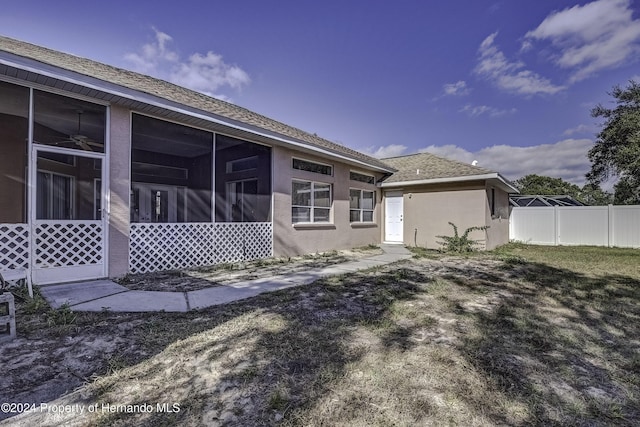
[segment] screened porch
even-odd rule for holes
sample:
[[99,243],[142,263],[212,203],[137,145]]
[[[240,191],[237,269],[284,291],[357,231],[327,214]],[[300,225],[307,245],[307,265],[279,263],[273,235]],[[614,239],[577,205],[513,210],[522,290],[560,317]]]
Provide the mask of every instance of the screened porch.
[[130,227],[129,270],[134,273],[186,268],[262,258],[272,256],[271,187],[271,149],[265,146],[145,116],[134,114],[132,120]]

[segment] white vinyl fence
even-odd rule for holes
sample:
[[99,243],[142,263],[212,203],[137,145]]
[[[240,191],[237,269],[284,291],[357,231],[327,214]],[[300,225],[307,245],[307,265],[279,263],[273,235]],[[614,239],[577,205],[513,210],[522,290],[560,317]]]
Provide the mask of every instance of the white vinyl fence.
[[632,206],[610,206],[532,207],[513,207],[510,217],[510,240],[542,245],[586,245],[640,248],[640,205]]

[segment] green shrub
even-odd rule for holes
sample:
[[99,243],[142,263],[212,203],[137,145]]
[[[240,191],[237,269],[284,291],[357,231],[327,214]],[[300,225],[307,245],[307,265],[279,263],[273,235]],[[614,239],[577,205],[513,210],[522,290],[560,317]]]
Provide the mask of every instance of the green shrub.
[[442,247],[442,251],[446,252],[461,253],[471,252],[479,248],[481,245],[479,241],[469,238],[469,234],[474,230],[482,231],[487,230],[490,226],[476,226],[468,228],[460,237],[457,226],[453,222],[448,222],[453,228],[454,232],[454,236],[435,236],[442,239],[439,243]]

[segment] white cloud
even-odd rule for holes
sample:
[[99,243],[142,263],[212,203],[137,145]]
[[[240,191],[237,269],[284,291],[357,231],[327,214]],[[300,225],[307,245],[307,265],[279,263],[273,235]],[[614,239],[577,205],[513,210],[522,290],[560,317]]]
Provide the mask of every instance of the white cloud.
[[173,40],[171,36],[154,28],[155,38],[153,42],[143,45],[137,53],[127,53],[124,58],[133,64],[132,68],[136,71],[157,77],[171,82],[220,99],[229,100],[228,96],[217,93],[220,89],[227,87],[238,90],[251,82],[250,77],[246,72],[236,65],[230,65],[224,62],[222,56],[209,51],[205,54],[193,53],[186,60],[182,60],[179,54],[168,46]]
[[427,152],[468,163],[478,159],[478,166],[497,171],[509,179],[514,180],[529,174],[535,174],[561,178],[569,182],[582,186],[585,182],[585,175],[589,170],[591,165],[587,157],[587,152],[593,145],[593,141],[588,139],[567,139],[551,144],[544,144],[536,146],[522,147],[499,145],[484,148],[475,152],[471,152],[461,147],[453,145],[436,146],[432,145],[418,151]]
[[533,71],[525,69],[525,64],[519,61],[517,62],[509,61],[504,54],[494,44],[497,32],[487,37],[481,44],[479,48],[479,61],[475,69],[475,73],[491,81],[500,88],[508,92],[524,95],[547,94],[554,94],[563,90],[565,87],[552,84],[550,80],[542,77]]
[[129,53],[125,54],[125,59],[132,63],[134,70],[143,73],[150,74],[157,73],[164,64],[174,64],[180,59],[177,53],[168,49],[166,45],[173,40],[171,36],[154,28],[155,36],[155,42],[144,44],[140,49],[140,53]]
[[[457,160],[462,162],[471,164],[473,160],[477,160],[475,154],[463,148],[456,145],[450,144],[439,146],[433,145],[417,150],[420,152],[428,152],[448,159]],[[479,167],[483,165],[478,164]]]
[[444,95],[447,96],[462,96],[466,95],[470,93],[470,91],[466,84],[466,82],[461,80],[455,83],[450,83],[443,85]]
[[573,128],[566,129],[563,133],[564,136],[570,136],[576,134],[592,134],[596,132],[597,130],[595,126],[585,125],[586,124],[581,124]]
[[237,66],[228,65],[223,61],[222,56],[209,52],[205,56],[197,53],[190,56],[188,62],[180,63],[171,74],[171,81],[179,85],[184,86],[203,93],[210,94],[214,91],[223,86],[228,86],[234,89],[239,89],[251,82],[248,74]]
[[496,118],[511,114],[517,113],[517,108],[513,108],[506,110],[502,109],[498,109],[494,107],[483,105],[474,106],[470,104],[467,104],[458,111],[466,113],[472,117],[476,117],[485,114],[492,118]]
[[598,0],[582,6],[578,5],[551,14],[535,29],[526,33],[523,45],[531,45],[533,41],[548,40],[557,50],[554,59],[555,63],[562,68],[571,69],[570,84],[582,80],[604,69],[613,68],[619,65],[636,60],[640,51],[640,19],[634,20],[630,0]]
[[362,150],[362,152],[376,158],[386,158],[400,156],[406,153],[408,147],[404,145],[396,144],[389,144],[391,145],[376,147],[368,147]]

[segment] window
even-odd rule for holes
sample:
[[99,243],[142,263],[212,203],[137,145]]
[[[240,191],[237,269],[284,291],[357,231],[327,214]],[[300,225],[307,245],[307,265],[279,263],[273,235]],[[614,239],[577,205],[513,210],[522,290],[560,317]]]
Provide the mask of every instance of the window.
[[375,177],[373,176],[360,173],[351,171],[350,174],[350,180],[355,181],[371,184],[375,184]]
[[138,162],[132,161],[132,174],[153,177],[169,179],[175,179],[188,180],[188,172],[189,172],[187,168],[181,168],[177,167],[160,165],[142,162]]
[[331,185],[329,184],[306,181],[293,181],[292,186],[292,223],[299,223],[305,222],[314,223],[326,223],[330,222],[331,196]]
[[244,158],[228,161],[227,160],[226,167],[226,173],[231,173],[244,171],[253,170],[257,169],[258,163],[258,156],[252,156]]
[[332,166],[324,164],[293,158],[293,169],[311,172],[331,176],[333,172],[332,170]]
[[230,182],[227,183],[227,215],[226,222],[256,222],[256,213],[258,197],[257,191],[258,187],[258,180],[254,179]]
[[375,193],[376,192],[356,189],[350,189],[350,222],[373,222],[373,214],[375,206]]
[[39,170],[37,174],[37,219],[43,220],[73,220],[74,206],[73,194],[74,186],[73,177],[67,176],[46,171]]

